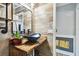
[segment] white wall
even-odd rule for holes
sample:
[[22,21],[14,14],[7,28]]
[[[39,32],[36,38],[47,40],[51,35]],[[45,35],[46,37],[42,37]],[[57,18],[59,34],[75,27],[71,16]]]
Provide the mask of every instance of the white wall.
[[78,55],[79,57],[79,4],[76,4],[76,55]]

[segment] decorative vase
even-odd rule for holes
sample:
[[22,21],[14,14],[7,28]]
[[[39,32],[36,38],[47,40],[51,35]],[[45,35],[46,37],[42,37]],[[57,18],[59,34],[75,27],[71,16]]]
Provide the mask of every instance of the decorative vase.
[[10,44],[13,45],[19,45],[23,42],[22,41],[21,39],[14,38],[10,40]]

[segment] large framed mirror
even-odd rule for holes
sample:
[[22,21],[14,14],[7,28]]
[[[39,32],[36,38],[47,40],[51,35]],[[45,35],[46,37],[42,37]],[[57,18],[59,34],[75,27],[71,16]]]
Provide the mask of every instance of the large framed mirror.
[[25,4],[18,3],[14,3],[13,6],[13,31],[12,32],[16,33],[14,32],[19,31],[20,34],[26,34],[28,29],[32,30],[30,29],[33,29],[30,27],[32,27],[31,14],[31,9],[30,11],[27,7],[31,8],[31,4],[29,3],[23,3]]

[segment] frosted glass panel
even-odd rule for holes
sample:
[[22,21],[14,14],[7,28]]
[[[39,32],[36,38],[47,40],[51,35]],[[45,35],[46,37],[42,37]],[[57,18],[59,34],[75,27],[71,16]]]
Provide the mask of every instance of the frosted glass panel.
[[75,26],[74,22],[75,24],[74,19],[74,11],[75,7],[74,9],[74,4],[71,4],[63,6],[57,8],[57,12],[56,17],[57,21],[56,19],[57,23],[56,21],[57,30],[57,34],[62,35],[74,35],[74,24]]

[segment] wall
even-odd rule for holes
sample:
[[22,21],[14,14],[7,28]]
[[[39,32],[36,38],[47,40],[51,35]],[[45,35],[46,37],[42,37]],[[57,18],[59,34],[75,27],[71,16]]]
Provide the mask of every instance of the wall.
[[79,56],[79,4],[76,4],[76,55]]
[[9,55],[9,49],[8,51],[9,48],[8,47],[9,43],[8,45],[9,41],[8,43],[8,38],[12,37],[10,36],[11,34],[11,26],[10,21],[8,24],[9,28],[8,29],[8,33],[4,34],[3,35],[0,31],[0,56],[3,55],[1,56],[5,56]]
[[52,54],[53,50],[53,37],[52,30],[53,24],[52,26],[53,20],[53,4],[41,4],[43,5],[39,4],[38,3],[39,6],[35,8],[34,7],[34,11],[33,14],[34,12],[33,17],[33,22],[34,20],[33,25],[33,29],[34,27],[33,31],[36,32],[43,34],[46,34],[48,37],[46,42],[44,43],[46,44],[41,45],[43,46],[38,47],[38,49],[40,53],[40,55],[50,55],[50,56],[54,54]]

